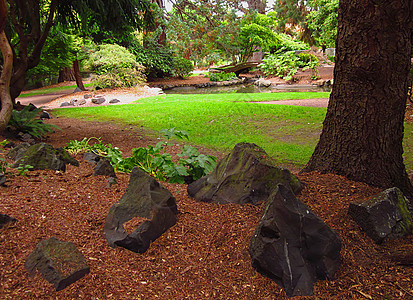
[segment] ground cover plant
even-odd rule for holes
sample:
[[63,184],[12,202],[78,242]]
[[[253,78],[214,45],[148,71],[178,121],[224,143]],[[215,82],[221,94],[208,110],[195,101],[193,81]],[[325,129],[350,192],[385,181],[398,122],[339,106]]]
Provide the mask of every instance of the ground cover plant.
[[318,98],[326,97],[329,93],[282,93],[256,94],[166,95],[141,99],[137,105],[122,105],[114,106],[62,109],[55,110],[55,114],[66,117],[105,121],[114,121],[125,124],[140,126],[157,131],[162,129],[175,127],[188,132],[191,137],[191,143],[225,151],[230,150],[237,142],[251,142],[261,146],[272,156],[281,163],[292,163],[300,166],[304,165],[310,156],[315,146],[325,114],[325,108],[321,108],[290,106],[266,105],[250,102],[287,99]]
[[185,145],[181,148],[181,152],[177,153],[178,161],[173,161],[172,155],[168,151],[173,144],[171,139],[190,140],[187,132],[172,128],[160,130],[165,141],[160,141],[154,146],[150,145],[145,147],[132,148],[132,156],[123,158],[122,153],[119,148],[115,147],[110,144],[104,144],[100,138],[84,138],[80,141],[76,140],[69,141],[65,148],[70,154],[76,154],[88,152],[92,152],[109,160],[115,171],[130,173],[134,167],[138,167],[158,180],[165,181],[172,183],[190,183],[210,173],[216,167],[216,157],[210,155],[200,154],[196,148],[190,145]]

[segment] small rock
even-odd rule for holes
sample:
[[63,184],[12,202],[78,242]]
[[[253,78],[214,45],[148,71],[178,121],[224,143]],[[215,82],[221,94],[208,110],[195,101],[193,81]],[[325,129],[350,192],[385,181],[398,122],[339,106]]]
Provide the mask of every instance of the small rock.
[[25,267],[32,276],[37,269],[44,279],[53,284],[57,292],[58,291],[62,290],[71,284],[75,282],[90,272],[90,268],[87,264],[85,259],[81,253],[73,243],[60,241],[53,237],[38,243],[32,253],[28,257],[25,263]]
[[117,181],[115,177],[110,177],[106,180],[108,181],[107,186],[109,189],[112,185],[117,184]]
[[112,99],[108,102],[111,104],[114,104],[122,102],[121,101],[117,99]]
[[99,104],[98,105],[102,104],[107,100],[103,97],[94,97],[96,98],[92,98],[91,102],[95,104]]
[[76,87],[76,90],[75,88],[74,93],[80,92],[84,91],[78,87]]
[[92,95],[90,94],[86,94],[82,97],[84,97],[84,99],[88,99],[92,97]]
[[46,111],[43,110],[41,114],[40,115],[40,119],[52,119],[51,115]]
[[5,186],[6,180],[6,175],[4,173],[0,173],[0,186]]
[[64,107],[73,106],[68,102],[62,102],[60,105],[60,107]]
[[271,85],[271,81],[267,80],[263,79],[265,78],[262,78],[258,79],[258,80],[254,82],[254,86],[255,85],[259,87],[270,87]]
[[78,106],[85,105],[87,103],[85,99],[76,99],[76,100],[73,104],[74,106]]
[[93,152],[86,152],[84,155],[84,160],[88,162],[96,165],[101,158],[102,157],[97,154]]
[[95,176],[100,175],[113,177],[117,177],[116,176],[113,166],[110,163],[108,159],[104,158],[101,158],[97,163],[96,167],[94,169],[94,174]]
[[12,222],[17,222],[17,220],[16,219],[5,214],[0,214],[0,228],[1,228],[8,224]]
[[368,201],[361,203],[350,203],[348,211],[349,214],[353,219],[366,233],[370,237],[378,244],[382,243],[386,239],[396,239],[413,233],[413,220],[412,207],[409,201],[398,188],[392,188],[384,191]]

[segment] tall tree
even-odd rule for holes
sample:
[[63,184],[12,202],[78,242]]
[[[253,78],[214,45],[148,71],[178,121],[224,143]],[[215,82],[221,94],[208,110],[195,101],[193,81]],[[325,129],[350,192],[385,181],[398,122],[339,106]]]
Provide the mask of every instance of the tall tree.
[[335,80],[320,140],[308,164],[303,171],[316,171],[336,173],[354,180],[385,188],[397,186],[409,197],[413,197],[413,187],[407,176],[402,156],[403,124],[408,90],[407,81],[411,62],[413,19],[413,0],[367,0],[363,1],[353,0],[340,0],[339,5],[338,28],[336,47],[336,62],[334,74]]
[[52,26],[58,22],[69,22],[72,24],[85,24],[91,28],[98,26],[103,31],[121,31],[132,26],[136,28],[142,28],[144,23],[150,21],[151,14],[149,1],[145,0],[90,0],[84,1],[76,0],[66,1],[50,0],[46,1],[30,0],[25,1],[15,0],[9,0],[9,13],[10,25],[8,33],[8,39],[13,50],[14,55],[13,66],[13,71],[10,84],[10,92],[13,101],[20,93],[24,87],[27,70],[33,68],[39,63],[42,50]]
[[9,90],[11,76],[12,72],[13,62],[13,55],[12,50],[9,44],[4,30],[7,22],[8,13],[7,8],[7,4],[5,0],[0,0],[0,50],[2,54],[2,61],[3,63],[0,76],[0,104],[2,109],[0,111],[0,132],[5,129],[10,119],[12,111],[12,101],[10,95],[10,88]]
[[300,33],[300,39],[305,42],[313,44],[312,31],[308,26],[306,21],[306,17],[309,8],[306,0],[274,0],[274,9],[277,13],[279,19],[278,30],[289,34],[293,34],[298,29]]

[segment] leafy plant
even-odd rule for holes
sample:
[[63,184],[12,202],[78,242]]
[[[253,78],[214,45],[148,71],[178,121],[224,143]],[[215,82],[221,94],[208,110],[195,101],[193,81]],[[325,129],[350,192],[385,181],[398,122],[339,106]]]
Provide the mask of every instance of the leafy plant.
[[24,164],[24,163],[23,159],[22,162],[17,168],[16,166],[16,170],[18,170],[18,174],[21,176],[25,176],[28,171],[34,168],[33,167],[33,166],[28,164]]
[[295,51],[285,51],[282,49],[273,54],[268,56],[264,58],[260,68],[266,75],[275,75],[280,77],[286,80],[290,80],[294,78],[294,76],[299,68],[307,69],[310,68],[314,71],[313,77],[316,75],[316,69],[319,63],[317,58],[313,55],[308,53],[300,53],[297,55]]
[[149,78],[160,78],[169,76],[173,74],[174,65],[173,52],[171,49],[165,46],[161,46],[158,42],[151,39],[146,41],[145,47],[138,42],[140,41],[133,41],[129,47],[129,49],[136,57],[137,62],[145,67],[145,75]]
[[104,44],[99,46],[99,50],[91,54],[88,62],[88,66],[98,75],[107,73],[117,68],[132,69],[136,68],[137,64],[135,56],[131,53],[125,48],[121,46],[114,44]]
[[143,67],[138,67],[138,69],[116,68],[107,73],[93,76],[91,81],[92,85],[97,86],[101,88],[111,88],[128,87],[132,87],[140,84],[145,82],[145,77],[143,73]]
[[[81,153],[89,152],[93,152],[101,156],[106,157],[110,161],[112,165],[116,165],[123,160],[122,156],[122,152],[116,147],[114,147],[110,144],[103,144],[100,138],[92,137],[88,138],[84,137],[81,141],[73,140],[69,141],[69,142],[65,148],[69,153],[73,155]],[[91,141],[96,140],[96,142],[92,144]]]
[[100,141],[92,145],[88,144],[91,138],[80,141],[70,141],[66,148],[71,153],[79,153],[79,151],[98,151],[98,154],[107,157],[115,169],[117,171],[130,173],[134,167],[138,167],[155,178],[162,181],[168,181],[172,183],[183,183],[187,180],[191,181],[196,180],[212,171],[216,165],[216,158],[211,156],[200,154],[194,146],[185,145],[180,153],[178,162],[174,162],[171,155],[167,152],[167,148],[170,144],[169,140],[174,139],[188,139],[187,132],[172,128],[161,130],[162,135],[167,141],[157,143],[154,148],[151,144],[147,148],[141,147],[132,149],[132,157],[123,158],[120,151],[110,145],[103,145]]
[[193,63],[189,60],[181,57],[174,57],[173,64],[173,75],[178,77],[183,78],[189,75],[194,69]]
[[13,110],[11,117],[8,124],[8,127],[20,132],[27,133],[31,135],[36,138],[40,138],[50,132],[53,132],[54,129],[61,129],[55,125],[43,123],[43,121],[37,118],[42,109],[38,108],[34,108],[34,110],[32,106],[25,106],[21,111]]
[[237,79],[237,77],[235,73],[233,72],[228,73],[222,72],[218,73],[209,73],[208,76],[210,79],[210,81],[227,81]]

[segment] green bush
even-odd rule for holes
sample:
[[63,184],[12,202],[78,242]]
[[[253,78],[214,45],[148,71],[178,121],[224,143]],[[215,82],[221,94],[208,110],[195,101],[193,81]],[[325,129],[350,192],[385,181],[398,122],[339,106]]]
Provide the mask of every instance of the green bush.
[[173,75],[178,77],[183,78],[186,76],[190,76],[189,75],[194,69],[193,63],[189,60],[181,57],[174,57],[173,64]]
[[114,44],[105,44],[99,46],[99,50],[91,54],[88,61],[88,65],[92,72],[94,72],[99,75],[108,73],[115,69],[134,69],[139,66],[134,55],[125,48],[121,46]]
[[282,51],[285,49],[281,49],[276,53],[268,56],[264,58],[262,63],[260,66],[261,71],[263,71],[265,75],[275,75],[280,77],[286,80],[294,79],[294,76],[299,68],[307,69],[309,68],[315,71],[319,63],[318,59],[312,54],[306,53],[300,53],[297,55],[295,51]]
[[173,57],[173,51],[169,48],[158,44],[153,41],[148,41],[144,48],[139,42],[140,41],[134,40],[129,47],[129,49],[136,57],[137,62],[145,67],[145,75],[150,79],[157,78],[161,78],[171,76],[173,73],[174,60]]
[[210,81],[227,81],[237,79],[237,77],[235,73],[233,72],[228,73],[222,72],[218,73],[209,73],[208,76],[210,79]]
[[118,68],[113,69],[109,72],[104,74],[98,75],[93,76],[91,80],[92,85],[96,87],[105,88],[132,87],[145,82],[145,77],[143,73],[143,66],[138,69]]
[[13,110],[11,117],[7,126],[12,129],[20,132],[27,133],[31,135],[36,138],[40,138],[50,132],[53,132],[54,129],[60,129],[60,128],[52,124],[43,123],[43,121],[37,118],[42,110],[41,108],[35,108],[34,110],[32,106],[25,106],[22,111]]
[[280,50],[286,51],[301,50],[306,50],[310,48],[307,44],[300,41],[294,39],[290,36],[286,34],[282,33],[277,33],[277,38],[270,46],[269,44],[270,52],[271,53],[275,53]]

